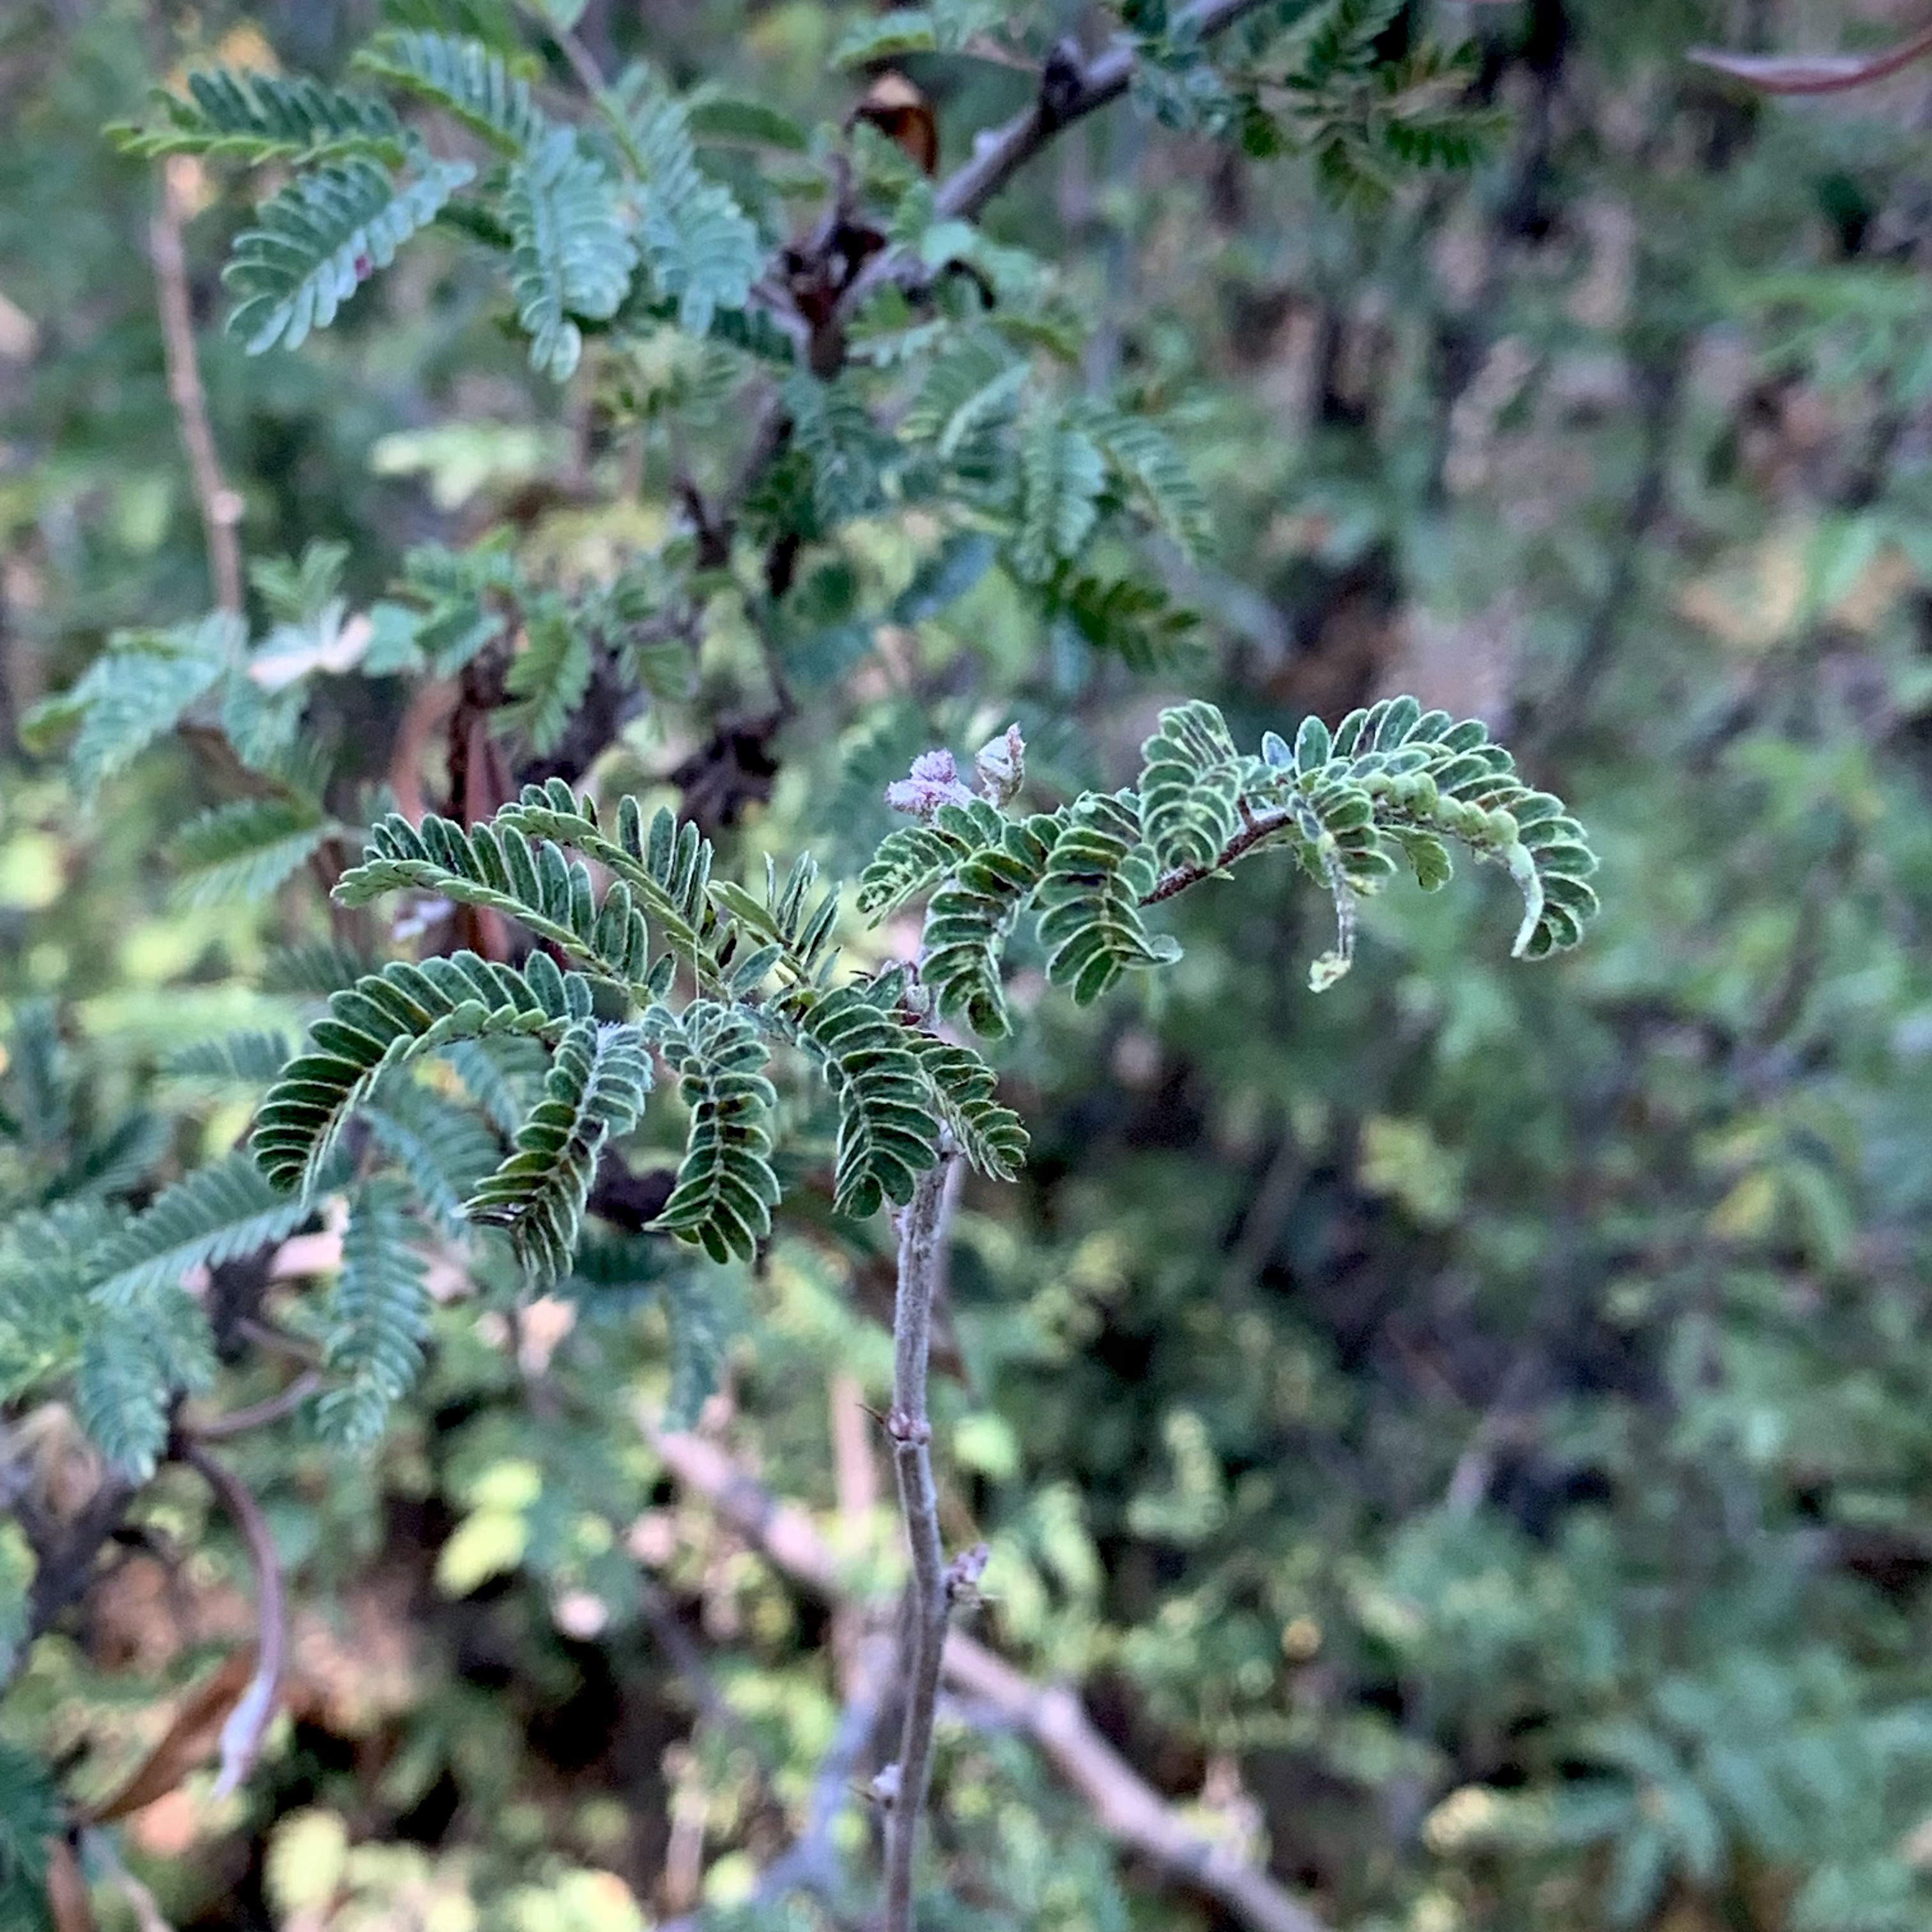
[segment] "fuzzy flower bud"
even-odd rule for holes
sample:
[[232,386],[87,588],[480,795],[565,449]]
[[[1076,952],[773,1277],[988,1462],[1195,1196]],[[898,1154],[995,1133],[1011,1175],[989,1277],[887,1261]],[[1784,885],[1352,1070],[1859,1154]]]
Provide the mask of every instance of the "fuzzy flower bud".
[[1003,808],[1016,796],[1024,782],[1024,742],[1016,723],[980,748],[975,757],[974,766],[982,795],[997,806]]
[[943,748],[922,753],[914,760],[908,777],[887,786],[884,798],[892,809],[922,819],[929,819],[943,804],[970,805],[974,796],[960,780],[952,752]]

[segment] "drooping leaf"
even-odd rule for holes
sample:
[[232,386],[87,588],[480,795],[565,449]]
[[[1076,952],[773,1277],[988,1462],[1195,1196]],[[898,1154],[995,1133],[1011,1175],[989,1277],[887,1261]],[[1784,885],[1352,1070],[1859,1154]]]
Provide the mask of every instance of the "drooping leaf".
[[573,1022],[560,1042],[542,1098],[519,1132],[514,1150],[497,1169],[481,1183],[464,1209],[471,1222],[502,1228],[535,1285],[545,1288],[568,1274],[599,1156],[608,1140],[627,1132],[640,1114],[652,1082],[650,1058],[639,1028],[581,1020]]
[[770,1210],[778,1204],[781,1190],[770,1161],[776,1093],[762,1070],[770,1055],[754,1022],[746,1012],[700,999],[675,1016],[660,1004],[646,1015],[646,1029],[658,1052],[680,1078],[680,1094],[691,1115],[686,1153],[671,1195],[653,1226],[702,1246],[714,1261],[754,1258],[758,1241],[770,1232]]
[[877,1004],[866,987],[850,985],[809,1001],[799,1016],[799,1030],[818,1054],[839,1102],[840,1116],[835,1186],[836,1211],[858,1218],[869,1216],[886,1200],[902,1204],[910,1198],[918,1175],[938,1160],[939,1124],[931,1110],[929,1090],[907,1025],[898,1015]]
[[555,1040],[590,1015],[592,1003],[590,983],[578,974],[564,974],[541,952],[532,954],[520,973],[466,952],[414,964],[396,962],[331,997],[328,1016],[311,1028],[307,1051],[289,1064],[258,1113],[252,1144],[254,1159],[276,1188],[309,1190],[345,1122],[384,1073],[452,1042],[512,1033]]
[[636,248],[621,218],[611,181],[598,162],[580,149],[574,130],[556,128],[512,164],[502,202],[512,240],[511,278],[520,324],[530,337],[532,364],[562,382],[574,372],[581,353],[582,337],[576,318],[602,320],[614,314],[629,286],[638,261]]
[[421,1367],[430,1310],[422,1263],[412,1246],[416,1230],[408,1213],[406,1191],[394,1179],[379,1177],[362,1184],[352,1196],[342,1245],[342,1264],[325,1312],[325,1360],[328,1370],[344,1379],[324,1394],[317,1410],[322,1434],[347,1449],[364,1451],[379,1440],[392,1406],[413,1384]]

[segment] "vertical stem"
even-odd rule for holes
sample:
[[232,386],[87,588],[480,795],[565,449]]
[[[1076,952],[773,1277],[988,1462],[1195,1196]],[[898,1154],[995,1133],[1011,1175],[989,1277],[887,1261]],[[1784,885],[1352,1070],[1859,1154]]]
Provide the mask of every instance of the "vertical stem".
[[242,497],[224,478],[210,424],[196,356],[182,232],[187,212],[185,158],[176,157],[163,164],[159,199],[150,228],[150,250],[156,277],[168,387],[202,516],[214,598],[221,610],[239,614],[243,603],[240,551],[236,532],[244,506]]
[[943,1273],[957,1156],[948,1154],[920,1178],[898,1226],[898,1274],[895,1316],[895,1382],[892,1406],[886,1418],[911,1558],[911,1580],[900,1670],[904,1706],[901,1744],[887,1827],[885,1932],[914,1932],[913,1885],[914,1852],[929,1779],[932,1738],[950,1606],[932,1458],[927,1386],[932,1307]]

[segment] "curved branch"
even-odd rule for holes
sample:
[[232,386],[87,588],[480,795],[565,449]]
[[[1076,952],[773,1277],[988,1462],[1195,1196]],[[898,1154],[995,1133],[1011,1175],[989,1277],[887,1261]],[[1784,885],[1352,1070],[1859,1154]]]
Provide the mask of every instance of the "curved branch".
[[251,1491],[232,1472],[191,1441],[179,1449],[179,1459],[196,1471],[215,1492],[244,1535],[256,1576],[258,1645],[254,1676],[221,1729],[221,1766],[214,1794],[219,1798],[235,1792],[252,1768],[279,1699],[286,1655],[286,1595],[279,1558],[266,1519]]
[[1762,92],[1780,95],[1819,95],[1850,91],[1889,77],[1917,61],[1932,55],[1932,25],[1928,25],[1893,46],[1863,55],[1786,56],[1746,54],[1706,47],[1692,48],[1685,56],[1689,61],[1741,81]]

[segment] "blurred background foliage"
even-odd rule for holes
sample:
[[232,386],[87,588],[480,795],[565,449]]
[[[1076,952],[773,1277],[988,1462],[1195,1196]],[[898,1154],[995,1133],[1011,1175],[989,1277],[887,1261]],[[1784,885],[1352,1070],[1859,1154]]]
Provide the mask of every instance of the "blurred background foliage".
[[[1199,626],[1183,665],[1133,666],[1047,629],[989,579],[938,620],[886,626],[793,667],[806,700],[734,835],[752,850],[811,845],[849,872],[889,821],[878,794],[915,752],[1018,718],[1054,782],[1118,783],[1160,703],[1180,692],[1223,704],[1242,741],[1396,690],[1483,718],[1586,819],[1606,913],[1580,952],[1513,966],[1495,934],[1510,914],[1475,884],[1378,901],[1352,976],[1318,1000],[1305,989],[1325,909],[1284,872],[1182,909],[1186,962],[1078,1013],[1022,982],[1004,1066],[1036,1138],[1025,1179],[969,1190],[952,1266],[954,1373],[937,1399],[950,1535],[985,1536],[986,1636],[1036,1676],[1077,1684],[1102,1731],[1200,1827],[1264,1859],[1347,1932],[1914,1932],[1932,1921],[1932,70],[1820,104],[1768,104],[1690,66],[1695,41],[1790,47],[1882,38],[1904,10],[1813,0],[1526,0],[1436,11],[1471,40],[1487,156],[1467,176],[1424,178],[1378,204],[1318,194],[1313,164],[1258,160],[1123,105],[1082,125],[995,205],[995,238],[1030,247],[1087,332],[1079,366],[1096,386],[1125,381],[1180,437],[1208,494],[1211,564],[1171,561]],[[262,1500],[297,1604],[292,1712],[241,1793],[196,1773],[90,1845],[102,1922],[184,1931],[616,1932],[699,1909],[719,1925],[829,1923],[804,1896],[730,1910],[795,1828],[838,1718],[838,1623],[670,1480],[639,1415],[662,1407],[663,1313],[651,1298],[584,1294],[515,1321],[440,1310],[427,1380],[372,1461],[266,1430],[230,1459]],[[220,776],[176,744],[80,807],[16,728],[116,627],[197,615],[208,599],[200,517],[170,406],[148,255],[150,168],[116,153],[104,125],[185,62],[216,56],[331,74],[376,10],[356,0],[16,0],[0,22],[0,1190],[40,1198],[76,1164],[134,1197],[234,1143],[247,1094],[162,1077],[164,1055],[238,1024],[292,1027],[299,1009],[257,988],[273,944],[327,935],[299,879],[264,908],[184,904],[158,854]],[[248,359],[222,336],[214,278],[241,214],[215,179],[188,232],[202,361],[253,560],[345,544],[343,593],[358,610],[392,584],[411,544],[460,542],[506,518],[523,554],[594,572],[602,545],[663,533],[676,516],[672,438],[709,462],[694,371],[588,361],[568,392],[531,376],[499,296],[454,246],[432,244],[360,295],[334,328],[292,354]],[[0,1731],[86,1801],[109,1792],[246,1637],[247,1567],[232,1528],[179,1469],[164,1469],[82,1598],[14,1658]],[[808,1228],[732,1289],[746,1314],[703,1421],[770,1489],[807,1505],[858,1577],[890,1585],[897,1546],[871,1457],[834,1451],[861,1398],[877,1403],[890,1349],[878,1323],[880,1256]],[[934,1926],[1121,1931],[1221,1923],[1208,1901],[1153,1883],[1020,1738],[953,1712],[944,1730]],[[864,10],[785,0],[592,4],[585,40],[611,57],[641,52],[681,86],[716,80],[806,122],[848,112],[862,82],[826,64]],[[662,780],[763,674],[722,610],[702,640],[696,695],[652,706],[610,760],[623,783]],[[57,1406],[10,1410],[8,1499],[79,1513],[102,1480]],[[1026,77],[970,59],[914,56],[947,156],[1026,98]],[[400,708],[380,680],[337,680],[323,728],[363,777],[380,778]],[[880,519],[851,567],[890,585],[908,569],[906,532]],[[31,1554],[1,1523],[0,1572],[24,1580]],[[32,1843],[22,1784],[0,1851]]]

